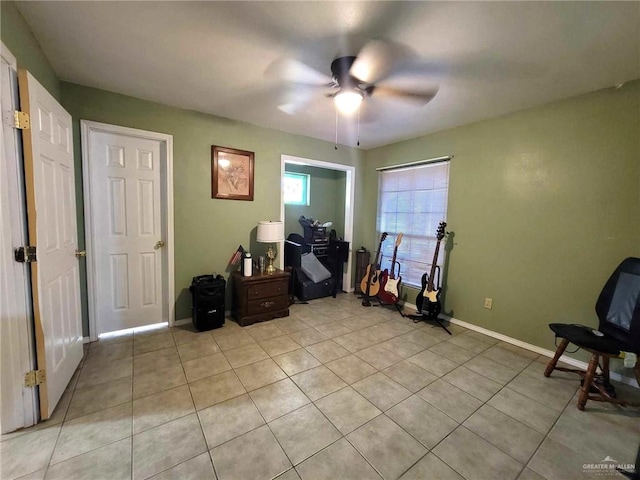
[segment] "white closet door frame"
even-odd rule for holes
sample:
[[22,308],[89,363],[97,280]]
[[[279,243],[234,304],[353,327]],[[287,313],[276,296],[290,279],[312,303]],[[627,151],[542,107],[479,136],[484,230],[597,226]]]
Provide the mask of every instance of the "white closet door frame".
[[[284,182],[285,168],[286,163],[289,163],[345,172],[345,203],[344,210],[345,214],[344,235],[344,240],[349,242],[349,252],[346,272],[343,273],[343,291],[350,292],[354,290],[352,276],[353,239],[354,219],[355,191],[355,167],[347,165],[324,161],[305,158],[282,154],[281,157],[281,186]],[[281,189],[280,214],[280,220],[284,222],[285,212],[284,196],[282,186]],[[284,259],[284,255],[278,255],[279,269],[283,269]],[[280,252],[284,252],[284,241],[278,243],[278,248]]]
[[89,142],[91,132],[97,132],[108,133],[159,141],[161,145],[160,159],[161,163],[161,190],[163,237],[167,239],[166,248],[163,248],[165,267],[165,276],[162,287],[165,304],[163,308],[163,317],[167,319],[169,326],[173,326],[175,322],[174,233],[173,184],[173,139],[172,135],[130,128],[85,120],[81,120],[82,165],[83,169],[83,189],[85,228],[85,247],[87,254],[87,275],[89,326],[90,341],[98,340],[96,320],[97,316],[96,311],[97,307],[95,277],[96,267],[93,246],[93,236],[92,205],[93,199],[90,187],[91,169],[89,158],[90,147]]
[[[34,388],[24,387],[24,373],[35,369],[35,347],[33,339],[33,321],[31,303],[31,288],[28,264],[12,263],[3,273],[8,283],[7,288],[12,297],[9,302],[11,318],[2,318],[3,325],[2,346],[2,388],[3,394],[2,411],[2,433],[7,433],[17,429],[34,425],[38,420],[38,397]],[[24,187],[23,161],[21,145],[15,130],[10,131],[3,124],[3,140],[0,144],[4,151],[0,166],[4,171],[0,174],[0,178],[6,173],[11,184],[7,190],[11,214],[7,224],[2,224],[4,238],[12,238],[13,247],[27,244],[26,230],[27,218]],[[11,87],[13,98],[7,104],[2,103],[3,109],[16,108],[18,100],[17,60],[4,44],[0,42],[0,54],[3,60],[10,68],[12,77],[4,87]]]

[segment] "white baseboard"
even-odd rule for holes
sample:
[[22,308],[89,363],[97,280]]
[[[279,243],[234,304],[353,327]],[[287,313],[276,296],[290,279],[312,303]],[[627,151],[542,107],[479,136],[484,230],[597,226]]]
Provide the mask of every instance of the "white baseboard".
[[83,337],[83,344],[90,343],[92,341],[90,337]]
[[[508,336],[446,315],[440,315],[451,323],[452,323],[502,341],[550,358],[554,358],[555,352]],[[629,385],[633,387],[640,388],[634,378],[621,375],[615,372],[610,372],[610,378],[619,382]],[[565,355],[562,355],[559,360],[567,364],[583,370],[587,369],[588,364],[584,362]],[[415,305],[408,303],[404,303],[404,307],[412,308],[418,310]]]

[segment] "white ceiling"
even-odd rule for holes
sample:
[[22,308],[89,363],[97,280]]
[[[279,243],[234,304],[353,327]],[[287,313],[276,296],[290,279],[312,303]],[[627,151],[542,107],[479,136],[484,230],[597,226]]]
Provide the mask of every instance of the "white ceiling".
[[[360,136],[361,148],[370,148],[527,108],[640,78],[640,2],[303,2],[158,2],[30,1],[16,3],[60,78],[67,81],[330,141],[335,141],[335,111],[331,101],[320,92],[299,112],[291,116],[276,108],[296,92],[292,85],[266,72],[270,65],[285,58],[298,60],[330,76],[330,63],[336,57],[356,54],[368,39],[381,38],[409,46],[419,60],[420,77],[387,80],[389,85],[417,88],[437,84],[440,88],[435,98],[424,107],[374,96],[365,100]],[[354,146],[357,138],[355,119],[340,119],[338,142]]]

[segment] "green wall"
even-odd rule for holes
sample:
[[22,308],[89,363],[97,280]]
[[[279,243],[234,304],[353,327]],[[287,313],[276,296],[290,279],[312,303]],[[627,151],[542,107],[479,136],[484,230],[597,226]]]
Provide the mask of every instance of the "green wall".
[[[31,32],[12,2],[0,2],[2,40],[17,58],[19,66],[27,68],[73,114],[80,238],[82,245],[83,233],[79,119],[85,119],[171,134],[174,138],[174,193],[177,319],[190,316],[190,298],[186,289],[193,275],[214,271],[225,272],[227,260],[240,242],[259,253],[264,246],[255,243],[255,227],[259,220],[279,218],[280,154],[285,154],[356,166],[356,188],[353,249],[363,244],[373,250],[376,242],[377,167],[452,154],[448,219],[451,235],[445,244],[448,254],[444,301],[446,313],[454,317],[547,349],[555,348],[548,322],[577,322],[596,325],[593,306],[600,289],[615,265],[626,256],[640,254],[640,81],[631,82],[619,90],[609,89],[364,152],[344,147],[335,152],[333,144],[68,83],[61,84]],[[210,199],[210,146],[215,144],[249,150],[256,152],[255,202]],[[416,291],[404,288],[403,298],[413,304]],[[493,310],[483,309],[484,297],[493,297]],[[83,307],[86,334],[86,290]]]
[[310,217],[323,223],[331,220],[333,224],[328,230],[335,229],[338,237],[344,237],[344,221],[346,176],[346,172],[315,167],[291,164],[285,164],[285,171],[291,172],[302,173],[310,175],[310,206],[294,205],[285,205],[285,237],[291,233],[303,234],[303,229],[298,220],[301,216]]
[[[175,247],[176,319],[190,318],[191,298],[188,289],[193,276],[214,272],[224,273],[228,277],[227,261],[240,243],[256,256],[264,254],[266,246],[255,242],[258,221],[278,219],[280,215],[280,186],[282,154],[360,167],[363,152],[343,146],[336,151],[331,143],[263,128],[237,121],[173,107],[70,83],[61,82],[62,103],[73,117],[78,199],[78,222],[81,238],[84,231],[84,221],[82,213],[80,136],[79,119],[89,120],[169,134],[173,136]],[[211,145],[231,147],[255,152],[255,169],[254,202],[215,199],[211,198]],[[230,301],[230,288],[227,296]]]
[[[11,1],[1,1],[0,6],[1,27],[0,34],[2,41],[16,57],[19,67],[28,69],[73,117],[79,244],[84,249],[84,231],[82,177],[79,120],[83,119],[164,133],[173,135],[174,185],[176,319],[191,317],[188,287],[193,276],[215,271],[229,275],[227,261],[240,243],[257,255],[264,254],[265,246],[256,242],[256,226],[259,220],[278,219],[280,215],[280,192],[281,154],[353,166],[360,172],[364,154],[361,150],[345,147],[334,148],[334,144],[198,112],[180,109],[100,90],[60,81],[24,19]],[[210,173],[211,163],[211,145],[229,146],[255,152],[255,189],[253,202],[211,199]],[[83,326],[84,336],[88,335],[88,320],[85,264],[81,264]],[[358,186],[363,182],[356,173],[356,203],[362,194]],[[354,240],[359,242],[359,232],[354,231]]]
[[[556,321],[597,325],[593,306],[604,283],[617,264],[626,256],[640,256],[640,81],[634,81],[617,90],[607,89],[532,109],[367,151],[363,205],[369,205],[363,230],[367,239],[375,238],[376,167],[454,154],[451,164],[448,216],[448,229],[455,234],[447,241],[448,261],[444,303],[446,313],[456,318],[547,349],[555,350],[553,336],[546,324]],[[415,299],[416,290],[405,289],[403,295],[412,304]],[[493,299],[492,311],[483,308],[485,296]]]
[[18,67],[29,70],[32,74],[56,99],[60,101],[60,82],[56,74],[24,19],[12,1],[0,1],[0,37],[5,45],[17,59]]

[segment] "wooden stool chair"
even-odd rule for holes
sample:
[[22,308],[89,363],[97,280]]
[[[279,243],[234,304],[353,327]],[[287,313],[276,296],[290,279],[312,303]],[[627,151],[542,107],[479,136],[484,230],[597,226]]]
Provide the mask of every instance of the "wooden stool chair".
[[[549,327],[561,341],[553,358],[546,367],[544,374],[548,378],[554,370],[576,373],[583,377],[581,391],[578,401],[578,409],[584,410],[587,400],[612,402],[624,406],[640,406],[640,404],[617,399],[609,380],[609,366],[610,358],[619,356],[621,352],[630,352],[640,355],[640,259],[631,257],[624,260],[617,268],[606,283],[596,303],[596,313],[599,320],[598,331],[584,325],[551,323]],[[590,353],[591,357],[586,371],[582,370],[558,367],[557,363],[570,342]],[[640,385],[640,361],[636,361],[633,371]],[[602,373],[596,373],[599,365]],[[598,364],[602,358],[602,366]]]

